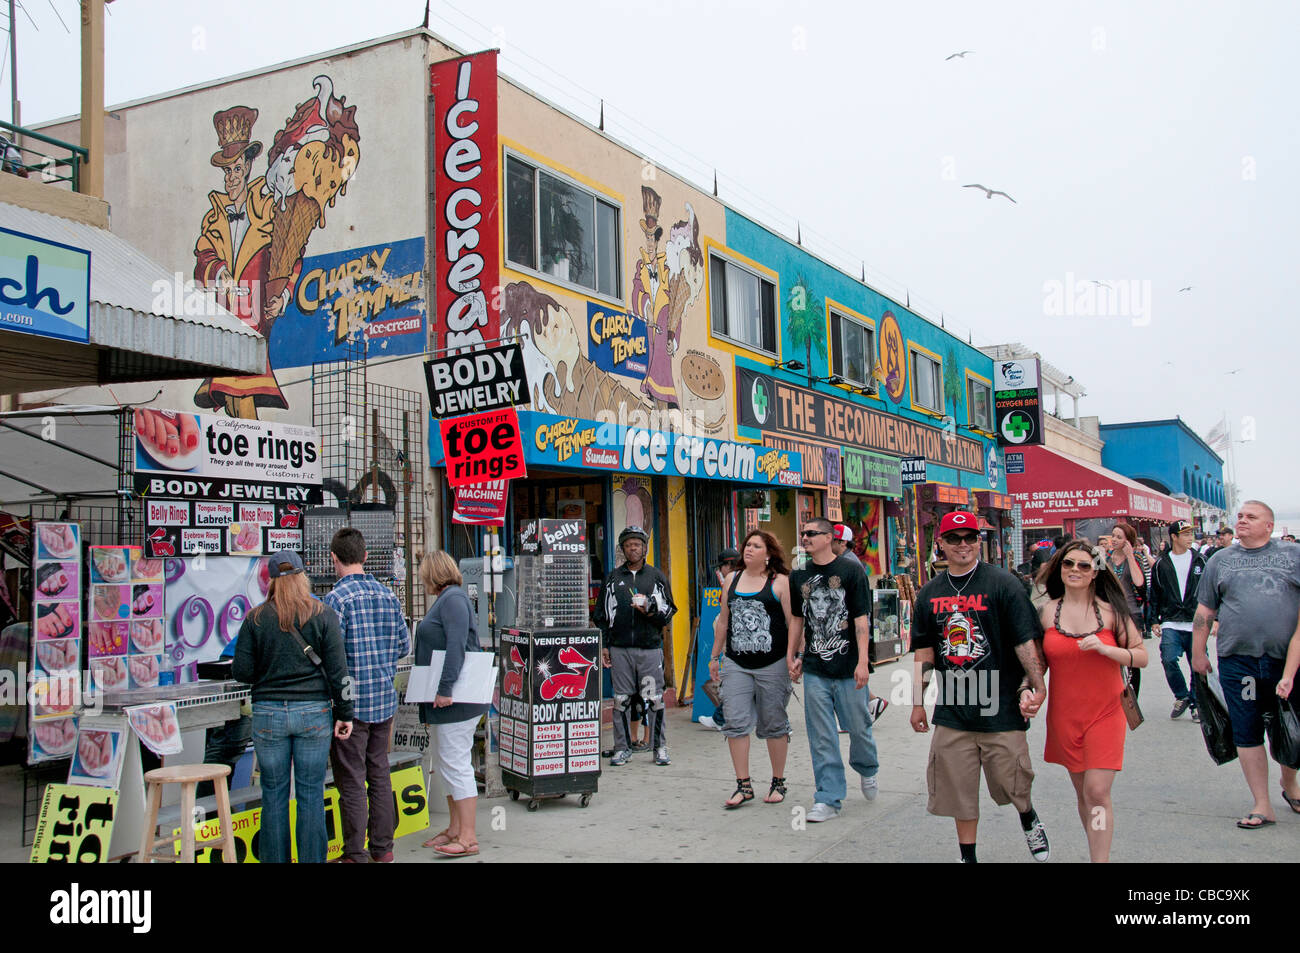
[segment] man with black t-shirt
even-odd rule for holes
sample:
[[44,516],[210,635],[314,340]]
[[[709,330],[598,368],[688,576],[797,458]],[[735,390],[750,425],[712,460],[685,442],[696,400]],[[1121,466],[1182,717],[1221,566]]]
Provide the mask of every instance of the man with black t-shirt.
[[789,634],[787,662],[794,683],[804,674],[805,717],[816,786],[815,802],[806,819],[813,823],[837,817],[846,791],[846,778],[839,746],[836,718],[850,734],[850,765],[860,775],[862,792],[868,801],[876,800],[878,763],[867,704],[871,600],[866,575],[860,564],[832,552],[832,523],[819,517],[806,522],[800,538],[809,557],[807,566],[790,574],[790,602],[794,625]]
[[982,768],[993,801],[1016,806],[1032,857],[1045,862],[1050,854],[1045,830],[1030,801],[1033,776],[1026,737],[1028,723],[1020,707],[1023,696],[1025,714],[1034,714],[1047,696],[1036,641],[1044,636],[1038,618],[1021,584],[1007,571],[979,561],[978,522],[973,514],[957,510],[942,517],[937,535],[949,567],[917,593],[912,642],[920,684],[915,686],[911,725],[916,732],[929,732],[923,695],[931,669],[937,673],[938,691],[928,772],[930,813],[955,819],[962,862],[976,863],[976,837],[979,814],[979,775]]

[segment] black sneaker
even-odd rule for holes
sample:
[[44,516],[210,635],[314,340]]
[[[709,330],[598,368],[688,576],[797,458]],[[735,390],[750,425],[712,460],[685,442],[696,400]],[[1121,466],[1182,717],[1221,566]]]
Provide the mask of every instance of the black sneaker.
[[1176,699],[1169,718],[1176,719],[1182,716],[1191,705],[1191,698]]
[[1050,849],[1045,829],[1040,819],[1036,815],[1029,829],[1024,831],[1027,843],[1034,861],[1045,862],[1050,858]]

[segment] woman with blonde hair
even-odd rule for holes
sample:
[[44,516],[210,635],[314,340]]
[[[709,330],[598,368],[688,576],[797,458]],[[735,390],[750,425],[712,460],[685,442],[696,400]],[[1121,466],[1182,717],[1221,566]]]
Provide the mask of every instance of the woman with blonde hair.
[[338,617],[332,609],[313,598],[301,558],[295,552],[281,551],[269,557],[270,582],[267,601],[250,611],[240,628],[232,671],[234,679],[251,684],[253,742],[261,774],[262,804],[259,861],[266,863],[290,862],[289,793],[291,768],[297,804],[296,841],[299,863],[325,863],[327,850],[324,779],[333,735],[343,741],[352,733],[352,703],[344,688],[347,678],[346,655]]
[[480,651],[476,628],[476,615],[464,589],[462,576],[453,558],[445,552],[436,550],[426,554],[419,567],[421,581],[436,599],[415,633],[415,665],[429,665],[434,650],[446,653],[434,703],[420,703],[420,719],[436,732],[438,774],[447,790],[449,826],[423,844],[452,859],[480,853],[475,831],[477,788],[471,758],[475,729],[481,717],[488,712],[488,705],[452,701],[452,688],[459,677],[467,653]]

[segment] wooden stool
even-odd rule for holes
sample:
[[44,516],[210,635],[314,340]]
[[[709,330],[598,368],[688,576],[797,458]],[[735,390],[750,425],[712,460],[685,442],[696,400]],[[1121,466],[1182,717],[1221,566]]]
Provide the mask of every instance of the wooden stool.
[[[196,786],[201,781],[213,781],[222,835],[223,861],[233,863],[237,857],[233,835],[227,778],[230,774],[230,768],[224,765],[201,764],[164,767],[149,771],[143,776],[147,786],[147,811],[137,863],[145,863],[154,860],[174,861],[174,837],[167,836],[154,840],[164,785],[178,783],[182,785],[180,830],[181,848],[180,863],[193,863],[195,847],[194,830],[194,814]],[[153,853],[164,845],[169,849],[166,857]]]

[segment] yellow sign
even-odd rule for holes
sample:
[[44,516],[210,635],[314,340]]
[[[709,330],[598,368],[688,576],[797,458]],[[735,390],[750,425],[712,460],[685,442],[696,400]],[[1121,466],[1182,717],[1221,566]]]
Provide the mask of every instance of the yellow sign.
[[46,787],[37,825],[30,859],[31,863],[100,863],[107,860],[118,795],[116,790],[91,786],[51,784]]
[[[415,765],[393,773],[391,777],[397,817],[396,837],[424,830],[428,825],[428,804],[422,767]],[[261,807],[232,815],[232,824],[237,856],[236,863],[258,863]],[[196,863],[225,863],[220,845],[222,840],[219,819],[214,818],[195,825]],[[339,796],[336,788],[330,787],[325,790],[327,862],[342,858],[343,847]],[[296,826],[296,800],[290,800],[291,857],[297,862],[297,851],[293,836]],[[173,830],[176,854],[180,853],[179,828]]]
[[596,440],[596,427],[577,430],[578,419],[570,418],[552,424],[539,426],[535,433],[534,441],[538,451],[545,451],[548,446],[554,445],[558,461],[563,462],[579,450],[594,444]]
[[899,324],[892,312],[885,312],[881,323],[880,338],[880,358],[883,384],[892,401],[899,402],[905,390],[908,372],[903,338]]

